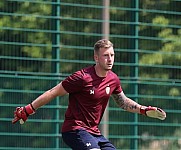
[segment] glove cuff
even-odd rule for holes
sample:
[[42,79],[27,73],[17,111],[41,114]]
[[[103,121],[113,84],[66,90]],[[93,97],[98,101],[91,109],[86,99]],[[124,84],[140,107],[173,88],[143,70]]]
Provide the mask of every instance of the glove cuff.
[[141,106],[140,109],[140,114],[145,115],[146,115],[146,111],[145,107]]
[[33,108],[32,104],[27,104],[29,105],[25,106],[25,111],[27,115],[31,115],[35,113],[35,109]]

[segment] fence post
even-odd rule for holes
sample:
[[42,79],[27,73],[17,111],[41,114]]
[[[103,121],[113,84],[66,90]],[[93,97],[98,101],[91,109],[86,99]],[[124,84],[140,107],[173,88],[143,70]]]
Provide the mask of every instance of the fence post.
[[[52,30],[52,59],[56,60],[60,60],[60,0],[52,0]],[[58,150],[60,141],[59,136],[60,129],[59,120],[59,109],[57,109],[59,107],[57,107],[55,112],[55,121],[56,119],[55,128],[55,132],[57,136],[56,135],[55,146]],[[60,61],[53,61],[52,64],[52,73],[60,74]],[[59,104],[59,100],[58,96],[55,100],[55,105],[58,106]],[[60,82],[58,81],[53,81],[53,85],[57,84]]]
[[[131,34],[136,38],[132,38],[131,41],[131,49],[133,49],[133,52],[131,54],[131,63],[135,64],[137,65],[132,66],[131,69],[131,77],[136,81],[137,81],[139,74],[138,75],[139,69],[138,62],[139,64],[138,55],[139,43],[138,39],[139,33],[138,29],[139,15],[139,10],[138,12],[139,6],[139,0],[133,0],[132,3],[132,9],[134,9],[135,10],[131,12],[131,22],[133,22],[133,25],[131,25]],[[131,140],[130,149],[138,149],[138,124],[137,126],[138,120],[138,114],[132,114],[131,113],[134,124],[131,129],[131,135],[133,135],[133,138]],[[137,102],[138,102],[138,84],[136,83],[131,86],[131,91],[134,96],[133,95],[133,99]]]

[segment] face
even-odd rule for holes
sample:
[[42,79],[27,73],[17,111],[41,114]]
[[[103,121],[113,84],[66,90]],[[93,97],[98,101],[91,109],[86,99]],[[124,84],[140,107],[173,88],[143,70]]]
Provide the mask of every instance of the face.
[[94,57],[95,60],[97,65],[99,66],[101,70],[107,71],[112,69],[114,61],[114,51],[113,47],[109,47],[111,48],[100,48],[98,54],[95,54]]

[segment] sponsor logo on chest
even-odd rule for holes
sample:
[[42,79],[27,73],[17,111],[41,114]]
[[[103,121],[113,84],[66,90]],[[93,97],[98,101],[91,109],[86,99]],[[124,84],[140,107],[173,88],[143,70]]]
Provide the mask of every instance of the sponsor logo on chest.
[[91,89],[90,92],[91,95],[94,94],[94,89]]

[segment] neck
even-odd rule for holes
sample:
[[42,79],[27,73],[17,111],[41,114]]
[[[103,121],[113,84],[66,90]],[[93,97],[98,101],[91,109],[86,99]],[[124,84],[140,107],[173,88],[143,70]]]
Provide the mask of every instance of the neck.
[[102,77],[106,77],[108,72],[107,70],[100,69],[102,68],[97,64],[93,67],[95,68],[95,73],[96,71],[97,76]]

